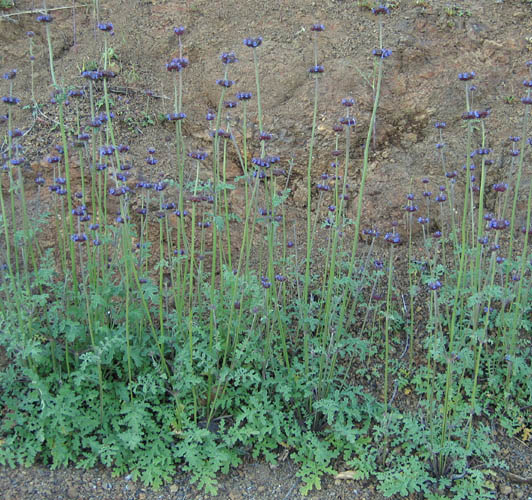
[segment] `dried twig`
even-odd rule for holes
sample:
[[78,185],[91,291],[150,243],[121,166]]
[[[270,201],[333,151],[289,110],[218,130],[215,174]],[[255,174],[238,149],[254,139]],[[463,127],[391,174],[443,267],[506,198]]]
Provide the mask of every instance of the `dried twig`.
[[21,15],[32,14],[42,14],[53,11],[62,10],[73,9],[77,7],[86,7],[90,5],[86,4],[83,4],[76,6],[65,6],[61,7],[47,8],[46,11],[43,9],[36,9],[16,12],[8,14],[4,14],[0,16],[0,20],[4,19],[7,20],[12,17]]

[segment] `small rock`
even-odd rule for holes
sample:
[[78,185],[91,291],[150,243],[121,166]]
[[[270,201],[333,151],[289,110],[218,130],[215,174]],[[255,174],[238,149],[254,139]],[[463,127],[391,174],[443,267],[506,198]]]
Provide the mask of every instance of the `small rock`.
[[258,493],[264,493],[266,491],[266,487],[262,485],[258,487],[257,490]]
[[170,487],[170,492],[172,493],[176,493],[178,490],[178,486],[174,484],[173,483]]
[[69,499],[77,499],[79,496],[78,489],[76,486],[72,485],[67,488],[67,495]]
[[242,498],[243,498],[241,493],[235,490],[231,490],[229,493],[229,496],[230,500],[242,500]]
[[511,491],[512,493],[512,488],[510,486],[506,485],[502,487],[500,491],[501,491],[502,494],[506,495],[510,495]]

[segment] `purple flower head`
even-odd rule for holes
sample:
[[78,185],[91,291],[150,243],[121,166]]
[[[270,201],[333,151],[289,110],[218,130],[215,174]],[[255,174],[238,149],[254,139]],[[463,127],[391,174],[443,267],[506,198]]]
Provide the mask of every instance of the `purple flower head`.
[[99,128],[102,124],[102,120],[101,120],[98,118],[94,118],[94,119],[88,122],[88,126],[94,128]]
[[418,206],[416,205],[408,205],[404,207],[405,211],[412,213],[418,211]]
[[532,80],[525,80],[524,79],[523,84],[526,87],[530,87],[528,88],[532,87]]
[[490,229],[501,230],[506,229],[510,224],[509,220],[504,219],[500,219],[500,220],[496,219],[492,219],[489,223],[489,227]]
[[152,165],[152,166],[157,164],[158,162],[159,161],[155,158],[151,156],[146,158],[146,162],[148,165]]
[[220,57],[221,60],[224,65],[230,64],[238,62],[238,60],[234,52],[223,52]]
[[213,137],[220,137],[224,139],[229,139],[231,138],[231,134],[228,132],[222,129],[217,129],[219,130],[214,130],[210,132],[210,136]]
[[224,101],[223,106],[224,104],[224,108],[228,109],[232,109],[237,107],[237,101]]
[[60,161],[60,157],[56,155],[51,155],[53,156],[48,156],[46,159],[49,164],[52,164],[57,163]]
[[435,199],[436,202],[445,202],[447,200],[447,196],[443,193],[440,193]]
[[80,217],[86,214],[87,208],[85,205],[82,205],[78,207],[72,209],[71,214]]
[[287,242],[287,248],[292,248],[294,246],[294,242],[290,240],[288,241]]
[[442,232],[438,230],[433,233],[433,238],[438,239],[442,237]]
[[452,179],[457,177],[458,173],[455,169],[454,171],[450,171],[445,173],[445,177]]
[[178,36],[180,36],[184,34],[186,29],[184,26],[178,26],[173,28],[174,33]]
[[41,15],[37,16],[36,20],[39,22],[45,23],[49,23],[53,21],[53,17],[51,15],[45,14],[46,15]]
[[382,48],[384,49],[377,48],[379,49],[373,49],[372,54],[373,56],[378,57],[383,59],[386,58],[390,57],[392,55],[392,51],[390,49]]
[[310,26],[310,31],[317,32],[322,32],[326,29],[325,28],[323,24],[314,24]]
[[11,80],[15,78],[17,74],[17,69],[13,69],[7,72],[2,75],[2,78],[6,80]]
[[435,291],[441,288],[442,286],[441,282],[438,280],[437,280],[433,282],[430,282],[426,285],[428,286],[430,290]]
[[446,128],[446,122],[436,122],[435,124],[435,128],[439,129],[443,129]]
[[208,155],[206,152],[202,151],[193,151],[188,153],[188,156],[192,158],[197,160],[202,161],[206,159]]
[[22,129],[16,128],[12,130],[9,130],[8,132],[8,136],[15,138],[16,137],[22,137],[23,135]]
[[20,99],[12,96],[3,96],[2,98],[2,102],[9,105],[14,105],[20,103]]
[[471,153],[470,156],[472,158],[476,155],[486,155],[490,154],[493,150],[490,148],[478,148]]
[[[464,120],[481,119],[488,117],[491,111],[488,107],[487,109],[483,110],[474,110],[466,112],[462,114],[462,119]],[[532,103],[532,98],[531,100],[531,105]]]
[[508,184],[506,183],[497,183],[493,185],[493,190],[497,192],[505,192],[508,188]]
[[401,239],[398,233],[390,233],[390,232],[385,234],[384,239],[390,243],[394,245],[399,244],[401,243]]
[[519,136],[510,136],[509,139],[510,141],[515,143],[520,141],[521,139],[521,137]]
[[248,100],[252,98],[252,93],[250,92],[240,92],[236,94],[236,98],[241,101],[243,101]]
[[473,79],[476,75],[474,71],[470,72],[458,73],[458,79],[462,81],[468,81]]
[[115,147],[111,145],[105,145],[101,147],[100,147],[99,151],[101,156],[109,156],[113,154],[115,150]]
[[374,229],[363,229],[362,234],[368,236],[375,238],[377,238],[380,236],[380,232],[378,230]]
[[412,201],[414,200],[414,194],[412,193],[408,193],[406,196],[407,200]]
[[101,79],[102,75],[101,71],[95,70],[86,70],[81,73],[82,77],[92,81],[96,81]]
[[336,125],[333,125],[332,129],[335,133],[339,133],[343,131],[343,126],[338,124],[334,124]]
[[99,23],[98,25],[98,29],[102,31],[112,33],[114,28],[113,24],[109,22],[110,23]]
[[321,65],[316,65],[307,70],[310,72],[308,73],[316,74],[323,73],[324,71],[324,67]]
[[85,94],[83,90],[79,89],[71,89],[70,91],[69,89],[68,96],[71,97],[83,97]]
[[253,164],[263,168],[269,168],[270,164],[267,160],[268,159],[265,159],[257,157],[253,157],[252,160],[252,162]]
[[71,235],[71,237],[72,241],[80,243],[86,242],[88,238],[86,234],[85,233],[81,233],[79,234],[75,234]]
[[268,141],[272,139],[272,134],[262,131],[259,136],[259,141]]
[[355,104],[355,100],[352,98],[343,98],[341,102],[342,105],[346,107],[351,107]]
[[419,217],[418,219],[418,223],[423,224],[428,224],[430,221],[431,220],[427,217]]
[[181,112],[179,113],[174,113],[166,114],[166,120],[169,121],[178,121],[183,119],[186,118],[187,115],[185,113]]
[[530,97],[526,96],[528,97],[523,97],[521,98],[521,102],[526,105],[532,105],[532,97]]
[[178,72],[185,68],[189,66],[189,61],[187,57],[184,57],[180,58],[174,58],[168,63],[166,63],[166,67],[167,71],[173,71]]
[[343,117],[338,121],[343,125],[344,125],[348,127],[351,127],[356,125],[356,119],[353,117]]
[[123,182],[126,182],[128,180],[129,176],[128,174],[124,174],[119,172],[115,174],[117,179]]
[[34,181],[37,185],[42,186],[44,185],[45,181],[45,179],[41,176],[37,176]]
[[390,12],[390,8],[383,4],[380,4],[378,7],[374,8],[372,8],[372,13],[375,15],[383,15],[391,13]]
[[216,82],[217,85],[227,88],[229,88],[236,83],[232,80],[224,79],[217,79]]
[[255,48],[261,45],[263,40],[262,37],[258,37],[256,38],[247,38],[243,40],[244,45],[251,48]]
[[27,33],[26,31],[26,36],[30,37],[28,38],[33,38],[35,35],[36,34],[32,31],[28,31]]

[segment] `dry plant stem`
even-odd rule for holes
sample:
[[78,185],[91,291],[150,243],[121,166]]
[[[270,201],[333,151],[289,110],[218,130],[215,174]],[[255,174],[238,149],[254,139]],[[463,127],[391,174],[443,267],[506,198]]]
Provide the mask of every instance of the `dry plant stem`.
[[[72,9],[76,7],[70,6],[62,6],[60,7],[55,7],[49,8],[45,7],[42,9],[35,9],[0,15],[0,20],[7,19],[11,17],[32,14],[30,15],[41,14],[45,14],[48,12]],[[78,7],[88,7],[90,4],[82,4]]]

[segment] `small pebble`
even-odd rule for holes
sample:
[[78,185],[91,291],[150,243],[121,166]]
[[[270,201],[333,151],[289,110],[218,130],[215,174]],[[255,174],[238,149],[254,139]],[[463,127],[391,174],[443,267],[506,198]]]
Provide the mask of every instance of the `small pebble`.
[[501,491],[502,494],[506,495],[510,495],[511,491],[512,493],[512,488],[510,486],[506,485],[502,487],[500,491]]

